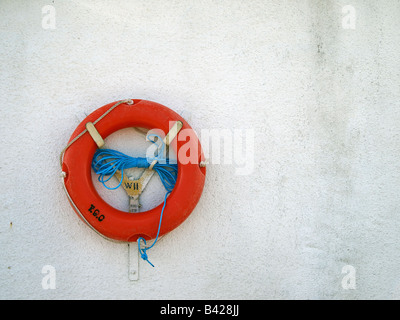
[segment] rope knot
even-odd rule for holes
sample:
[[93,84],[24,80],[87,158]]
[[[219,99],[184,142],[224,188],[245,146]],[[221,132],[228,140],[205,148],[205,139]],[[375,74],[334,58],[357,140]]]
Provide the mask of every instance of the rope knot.
[[142,241],[143,241],[145,246],[146,244],[146,240],[144,238],[140,237],[138,240],[138,247],[140,255],[143,260],[148,262],[153,268],[155,266],[148,260],[148,256],[146,252],[148,248],[141,248],[140,243]]
[[141,252],[141,258],[144,260],[148,260],[148,255],[147,254],[143,252],[142,254]]

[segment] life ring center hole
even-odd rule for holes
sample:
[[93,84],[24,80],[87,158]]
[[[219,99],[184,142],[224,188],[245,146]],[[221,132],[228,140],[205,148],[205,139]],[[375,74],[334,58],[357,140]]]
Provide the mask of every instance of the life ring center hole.
[[[145,157],[149,149],[153,144],[151,141],[145,139],[148,129],[142,128],[135,128],[131,127],[116,131],[104,139],[105,143],[104,148],[116,150],[132,157]],[[148,211],[163,203],[166,191],[157,173],[155,172],[139,197],[140,208],[140,212]],[[98,181],[98,175],[91,170],[93,184],[100,197],[111,206],[118,210],[122,211],[129,212],[129,198],[126,192],[122,186],[114,190],[110,190],[104,187],[102,183]],[[124,170],[124,175],[127,175],[130,179],[137,180],[141,177],[145,169],[141,168],[129,168]],[[112,187],[116,187],[120,181],[114,176],[107,182],[107,186]],[[176,160],[176,153],[171,147],[166,155],[172,160]],[[154,136],[150,138],[154,143],[161,144],[157,137]]]

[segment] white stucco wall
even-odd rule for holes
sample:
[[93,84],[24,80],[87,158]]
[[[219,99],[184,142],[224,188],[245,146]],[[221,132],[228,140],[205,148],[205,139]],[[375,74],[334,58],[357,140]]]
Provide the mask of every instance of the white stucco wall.
[[[398,193],[400,182],[400,22],[400,2],[395,0],[309,1],[227,1],[12,1],[2,0],[0,4],[0,91],[1,95],[0,212],[0,298],[5,299],[188,299],[289,299],[296,298],[331,299],[400,298],[400,200]],[[58,156],[83,115],[114,100],[136,98],[156,101],[188,116],[193,129],[255,129],[254,172],[245,176],[234,175],[237,165],[209,165],[205,189],[197,207],[187,220],[148,252],[155,269],[141,262],[139,281],[129,281],[127,274],[128,246],[105,241],[82,223],[70,207],[61,185]],[[52,265],[56,271],[56,289],[42,289],[42,267]],[[51,4],[56,12],[55,29],[42,28],[42,7]],[[342,268],[349,265],[356,271],[356,289],[345,290]],[[109,143],[127,148],[133,143],[128,131],[113,136]],[[156,180],[146,202],[151,206],[161,201],[163,191]],[[356,29],[345,29],[348,12],[341,9],[349,4],[355,9]],[[125,202],[123,192],[115,195],[104,194],[110,201]]]

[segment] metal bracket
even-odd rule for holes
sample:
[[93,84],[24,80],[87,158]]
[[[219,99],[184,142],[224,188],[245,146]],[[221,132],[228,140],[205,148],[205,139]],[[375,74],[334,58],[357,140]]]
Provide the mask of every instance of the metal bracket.
[[137,243],[129,243],[128,246],[128,274],[129,280],[134,281],[140,280],[139,279],[139,252]]

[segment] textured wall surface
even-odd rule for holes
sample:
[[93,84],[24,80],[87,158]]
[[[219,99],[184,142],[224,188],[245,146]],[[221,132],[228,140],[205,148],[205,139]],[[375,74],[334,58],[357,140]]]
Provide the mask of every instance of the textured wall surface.
[[[355,0],[351,2],[323,0],[285,1],[278,0],[170,1],[2,1],[0,5],[0,91],[2,99],[0,123],[1,142],[0,165],[0,299],[187,299],[347,299],[400,298],[400,199],[398,195],[400,182],[400,1]],[[62,189],[58,156],[83,115],[110,102],[127,98],[139,98],[159,102],[186,116],[196,131],[204,129],[254,129],[254,170],[244,175],[235,174],[238,164],[209,164],[203,197],[188,219],[147,253],[156,269],[141,260],[139,281],[129,281],[127,273],[128,250],[126,245],[109,242],[91,231],[74,213]],[[140,137],[127,129],[114,135],[106,142],[125,151],[140,145]],[[144,201],[150,207],[161,202],[164,190],[155,178]],[[56,288],[44,290],[42,267],[52,265],[56,272]],[[104,191],[103,196],[123,208],[127,200],[122,191],[114,194]],[[349,13],[343,7],[350,4],[355,10],[355,26],[347,20]],[[41,11],[46,4],[55,9],[54,29],[47,10]],[[351,283],[343,268],[357,272]]]

